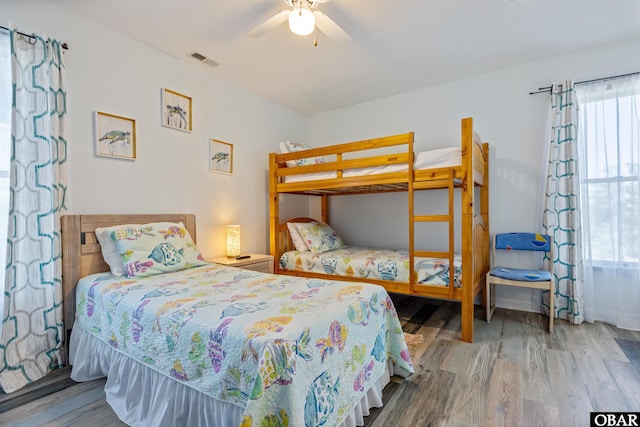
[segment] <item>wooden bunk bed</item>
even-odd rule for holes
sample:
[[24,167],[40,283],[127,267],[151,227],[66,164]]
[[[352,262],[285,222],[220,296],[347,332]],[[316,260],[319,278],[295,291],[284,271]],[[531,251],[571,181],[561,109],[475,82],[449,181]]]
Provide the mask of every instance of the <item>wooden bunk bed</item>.
[[[473,342],[474,298],[484,289],[486,272],[489,268],[489,144],[474,140],[473,118],[464,118],[461,122],[461,164],[452,166],[424,169],[414,169],[413,132],[409,133],[281,154],[271,153],[269,158],[270,174],[270,250],[275,259],[274,273],[337,280],[369,282],[384,286],[388,292],[461,301],[461,340]],[[349,277],[282,269],[279,260],[283,253],[294,248],[285,223],[280,220],[279,205],[280,194],[298,194],[321,197],[321,222],[329,223],[329,200],[331,196],[406,191],[408,207],[408,248],[410,273],[408,282],[400,282]],[[461,200],[461,287],[455,287],[452,279],[447,287],[416,283],[415,257],[444,258],[453,266],[455,247],[454,224],[454,198],[459,188]],[[438,222],[448,225],[448,251],[434,251],[416,247],[415,225],[423,222]],[[439,189],[448,191],[447,213],[439,215],[422,215],[415,212],[414,201],[416,191]],[[361,175],[346,173],[363,168],[382,168],[390,165],[403,165],[405,170]],[[321,157],[329,159],[323,163],[292,167],[287,167],[286,162]],[[379,154],[381,148],[385,153]]]

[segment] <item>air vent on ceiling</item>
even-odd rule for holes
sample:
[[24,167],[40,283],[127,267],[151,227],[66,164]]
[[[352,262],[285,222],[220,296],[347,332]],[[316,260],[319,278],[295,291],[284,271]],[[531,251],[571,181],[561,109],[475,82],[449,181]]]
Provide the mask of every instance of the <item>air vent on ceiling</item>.
[[218,63],[213,60],[208,58],[204,55],[196,51],[193,51],[188,55],[202,63],[212,67],[215,67],[219,65]]

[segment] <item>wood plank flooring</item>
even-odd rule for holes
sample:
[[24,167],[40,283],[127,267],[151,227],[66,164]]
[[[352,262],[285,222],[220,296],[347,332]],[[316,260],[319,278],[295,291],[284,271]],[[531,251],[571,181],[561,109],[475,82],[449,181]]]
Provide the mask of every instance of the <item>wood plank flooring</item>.
[[[563,320],[556,321],[553,336],[547,333],[548,319],[539,314],[497,309],[490,323],[485,323],[481,307],[476,312],[474,344],[459,342],[460,323],[459,304],[418,298],[393,295],[393,299],[408,339],[416,373],[407,380],[394,377],[384,391],[382,408],[374,408],[366,420],[367,427],[406,426],[588,426],[590,411],[640,411],[640,332],[626,331],[601,323],[574,326]],[[68,378],[69,371],[66,367],[12,395],[0,394],[0,426],[73,426],[89,424],[102,427],[123,426],[105,401],[104,379],[83,383],[75,383]]]

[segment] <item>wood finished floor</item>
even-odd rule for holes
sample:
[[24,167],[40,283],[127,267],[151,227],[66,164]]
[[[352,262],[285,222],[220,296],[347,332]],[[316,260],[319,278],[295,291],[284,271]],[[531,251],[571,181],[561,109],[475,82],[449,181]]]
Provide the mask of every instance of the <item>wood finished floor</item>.
[[[460,324],[459,305],[455,303],[393,296],[405,332],[413,334],[409,341],[416,373],[407,380],[394,377],[384,391],[384,407],[373,410],[366,422],[367,427],[413,426],[588,426],[590,411],[640,411],[640,332],[625,331],[602,323],[574,326],[563,320],[556,321],[553,336],[547,333],[548,319],[539,314],[497,309],[490,324],[483,320],[483,310],[477,309],[474,344],[459,341]],[[98,427],[123,426],[106,402],[103,388],[105,379],[79,384],[68,380],[68,369],[62,369],[21,391],[7,396],[0,392],[0,426],[69,426],[90,425]]]

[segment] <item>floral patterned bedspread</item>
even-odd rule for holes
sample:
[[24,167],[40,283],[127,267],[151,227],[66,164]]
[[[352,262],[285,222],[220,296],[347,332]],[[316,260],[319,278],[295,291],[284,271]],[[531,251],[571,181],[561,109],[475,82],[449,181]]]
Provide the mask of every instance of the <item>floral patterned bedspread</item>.
[[314,426],[339,424],[369,388],[385,371],[388,359],[393,363],[396,374],[410,376],[413,369],[400,323],[391,300],[381,286],[271,275],[212,264],[202,267],[136,279],[119,278],[106,273],[88,276],[80,281],[77,290],[78,325],[119,351],[158,371],[215,398],[231,402],[245,408],[242,426],[279,425]]
[[[407,251],[396,251],[375,249],[352,246],[344,246],[340,248],[320,253],[293,251],[285,252],[280,259],[280,265],[283,269],[304,271],[343,276],[348,276],[402,282],[408,282],[409,274],[409,256]],[[415,268],[418,275],[418,283],[441,286],[449,286],[450,272],[448,259],[436,258],[421,258],[415,257]],[[461,254],[454,254],[454,287],[461,287]]]

